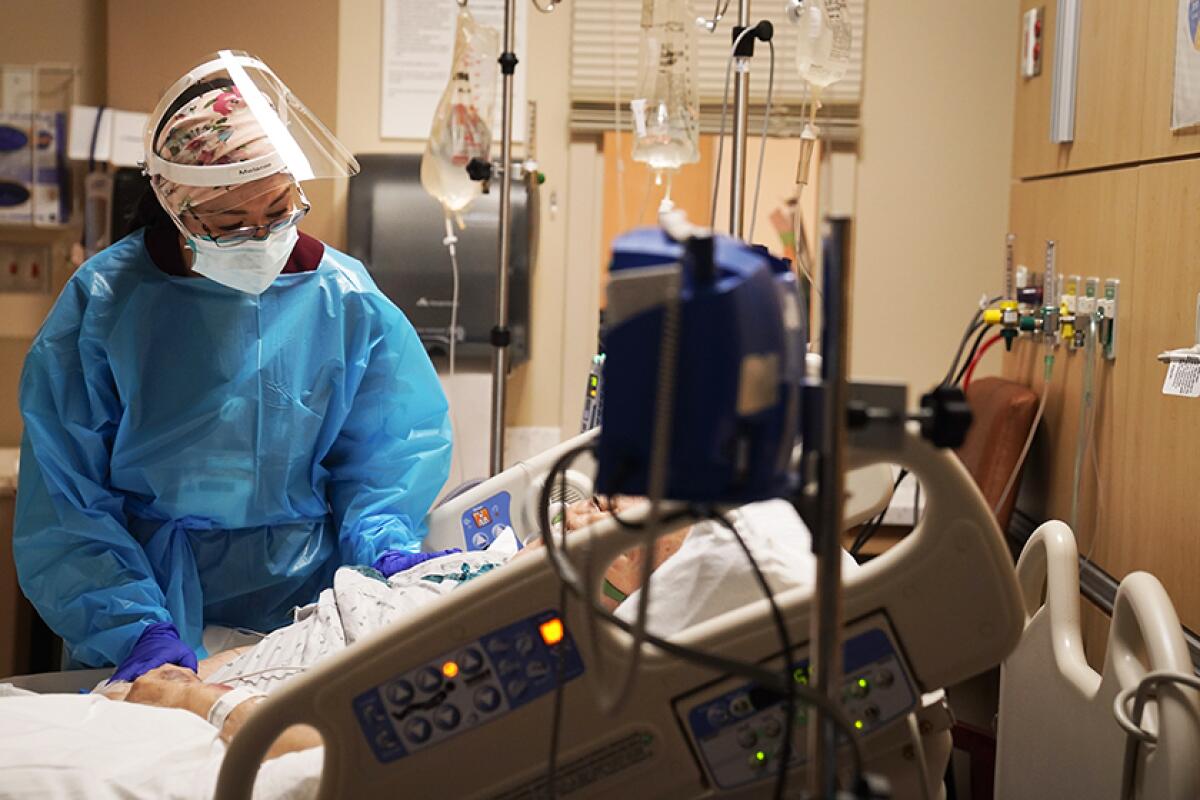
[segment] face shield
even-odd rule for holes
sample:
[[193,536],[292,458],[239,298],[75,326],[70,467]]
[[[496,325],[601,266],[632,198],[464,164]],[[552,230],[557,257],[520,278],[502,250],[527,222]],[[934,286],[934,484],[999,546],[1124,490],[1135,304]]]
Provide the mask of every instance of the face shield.
[[298,184],[309,180],[352,176],[360,170],[355,159],[264,62],[243,52],[223,50],[210,57],[173,84],[151,115],[144,135],[145,167],[159,200],[185,236],[207,239],[221,245],[236,245],[294,225],[310,208]]

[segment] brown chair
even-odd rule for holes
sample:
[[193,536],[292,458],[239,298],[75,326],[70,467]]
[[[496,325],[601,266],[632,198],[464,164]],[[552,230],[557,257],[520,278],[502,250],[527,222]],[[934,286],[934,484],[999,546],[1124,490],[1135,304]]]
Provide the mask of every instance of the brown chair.
[[[967,400],[974,415],[974,421],[962,446],[958,448],[957,454],[975,480],[989,506],[995,508],[1017,463],[1034,418],[1039,397],[1026,386],[999,377],[985,377],[971,382],[967,392]],[[1015,505],[1020,479],[1019,475],[997,515],[1001,530],[1006,531]]]

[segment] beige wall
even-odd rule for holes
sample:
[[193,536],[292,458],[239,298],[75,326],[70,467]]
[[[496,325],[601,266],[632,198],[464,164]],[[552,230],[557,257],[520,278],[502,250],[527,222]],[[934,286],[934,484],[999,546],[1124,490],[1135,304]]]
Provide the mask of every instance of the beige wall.
[[[863,133],[857,188],[856,270],[851,362],[854,375],[907,380],[914,394],[926,389],[943,375],[973,307],[983,292],[1001,289],[1012,142],[1017,44],[1017,16],[1011,3],[909,0],[870,3],[866,27]],[[997,355],[989,358],[998,370]]]
[[[242,49],[261,57],[319,118],[330,125],[337,112],[338,4],[324,0],[290,0],[285,4],[272,0],[208,0],[192,13],[186,5],[155,0],[108,0],[107,65],[108,104],[117,108],[150,112],[164,91],[200,59],[219,49]],[[330,239],[337,233],[342,212],[333,201],[335,187],[329,182],[317,182],[305,188],[314,207],[302,227],[317,238]]]
[[[3,26],[0,30],[0,63],[25,64],[53,62],[75,64],[78,68],[78,97],[81,103],[96,104],[105,100],[106,74],[104,37],[107,0],[27,0],[19,4],[16,12],[5,6]],[[50,306],[52,296],[13,294],[0,294],[0,448],[19,445],[22,427],[17,401],[19,375],[33,335]],[[72,241],[75,233],[54,234],[9,229],[0,232],[0,239],[33,243]],[[61,286],[70,270],[68,265],[54,273],[56,285]],[[65,246],[56,249],[56,253],[65,253]]]

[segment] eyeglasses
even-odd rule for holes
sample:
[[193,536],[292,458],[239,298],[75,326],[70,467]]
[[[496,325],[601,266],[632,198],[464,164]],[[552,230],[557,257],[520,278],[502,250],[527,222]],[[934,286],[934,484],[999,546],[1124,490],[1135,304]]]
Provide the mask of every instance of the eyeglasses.
[[206,234],[205,238],[214,243],[219,247],[233,247],[255,239],[264,238],[269,235],[286,229],[299,223],[306,215],[311,207],[306,201],[303,205],[286,215],[265,225],[240,227],[230,231],[222,231],[215,234],[196,214],[192,215],[204,230]]

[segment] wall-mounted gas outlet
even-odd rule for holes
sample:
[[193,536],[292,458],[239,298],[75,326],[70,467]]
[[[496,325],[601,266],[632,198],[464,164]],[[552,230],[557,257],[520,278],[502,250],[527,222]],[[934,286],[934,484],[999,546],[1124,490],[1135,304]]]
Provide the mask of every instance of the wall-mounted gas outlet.
[[53,252],[53,248],[48,245],[24,244],[0,244],[0,293],[49,293],[51,284],[50,280]]
[[1044,47],[1043,40],[1045,7],[1037,7],[1026,12],[1023,16],[1021,59],[1021,72],[1023,78],[1028,79],[1041,75]]

